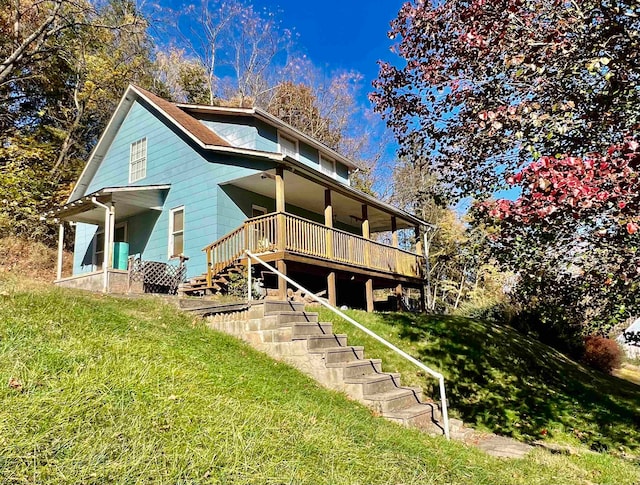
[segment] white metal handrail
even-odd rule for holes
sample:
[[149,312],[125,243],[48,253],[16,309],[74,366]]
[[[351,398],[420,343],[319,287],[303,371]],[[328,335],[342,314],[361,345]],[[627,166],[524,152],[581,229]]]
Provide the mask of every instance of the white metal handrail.
[[356,321],[318,296],[306,289],[260,258],[249,250],[244,250],[247,255],[248,271],[248,299],[251,300],[252,289],[251,270],[251,259],[253,259],[270,270],[305,294],[361,330],[373,338],[377,340],[404,358],[432,376],[439,380],[439,385],[441,404],[441,411],[446,439],[450,439],[449,426],[444,378],[442,374],[433,370],[421,362],[378,335],[371,330]]

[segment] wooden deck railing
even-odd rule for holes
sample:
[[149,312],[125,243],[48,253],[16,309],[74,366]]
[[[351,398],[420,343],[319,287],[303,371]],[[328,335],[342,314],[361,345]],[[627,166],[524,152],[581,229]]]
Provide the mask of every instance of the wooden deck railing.
[[421,277],[425,257],[407,251],[370,240],[362,237],[293,215],[284,213],[273,213],[248,220],[239,228],[221,238],[203,249],[207,254],[209,285],[212,276],[224,269],[241,257],[246,249],[257,254],[271,251],[285,251],[374,270],[410,277]]

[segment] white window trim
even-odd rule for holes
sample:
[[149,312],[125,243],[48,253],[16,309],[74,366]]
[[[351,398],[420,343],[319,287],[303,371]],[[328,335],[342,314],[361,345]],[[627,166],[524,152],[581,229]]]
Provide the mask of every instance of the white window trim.
[[[104,228],[102,229],[98,229],[95,234],[93,240],[93,265],[97,271],[103,268],[105,263],[104,258],[104,244],[100,245],[100,248],[98,248],[98,237],[102,234],[104,238]],[[99,265],[98,260],[98,255],[100,252],[103,256],[102,264]]]
[[[337,177],[336,165],[336,161],[333,159],[329,157],[327,157],[322,154],[320,154],[319,158],[320,172],[333,178]],[[323,170],[322,161],[326,162],[330,162],[332,165],[332,169],[331,173],[327,173]]]
[[124,228],[124,241],[122,242],[128,242],[128,225],[127,221],[125,221],[114,225],[114,238],[115,236],[115,232],[117,229]]
[[267,208],[254,204],[252,204],[252,217],[261,217],[259,216],[253,216],[253,211],[255,210],[259,211],[263,213],[262,215],[266,215],[268,212]]
[[[148,143],[146,136],[135,141],[130,144],[129,172],[129,183],[133,183],[140,180],[144,179],[146,177],[147,167]],[[133,149],[134,145],[144,141],[144,170],[141,176],[133,178],[134,174],[133,169]]]
[[174,259],[179,258],[180,255],[174,254],[174,233],[175,235],[173,224],[174,226],[174,213],[181,211],[183,212],[183,227],[182,231],[183,239],[183,251],[184,249],[184,243],[185,239],[184,236],[186,224],[186,217],[185,205],[177,207],[170,210],[169,215],[169,230],[168,253],[168,259]]
[[278,150],[281,154],[282,152],[282,148],[281,139],[285,139],[289,141],[290,142],[294,143],[295,147],[295,154],[292,158],[299,160],[299,144],[298,140],[292,137],[285,135],[281,134],[283,133],[278,132]]

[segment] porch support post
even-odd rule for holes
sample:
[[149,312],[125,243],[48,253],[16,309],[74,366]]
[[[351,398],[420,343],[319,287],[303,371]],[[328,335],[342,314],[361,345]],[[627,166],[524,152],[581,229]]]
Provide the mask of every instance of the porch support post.
[[370,226],[368,216],[368,209],[367,205],[363,204],[362,207],[362,237],[368,239],[370,238]]
[[419,255],[423,255],[423,245],[420,226],[416,226],[415,229],[416,249],[416,253]]
[[328,274],[327,278],[328,296],[328,300],[329,304],[335,307],[337,303],[336,280],[336,273],[333,271]]
[[63,253],[64,233],[64,225],[63,221],[60,221],[59,226],[58,248],[57,259],[57,269],[56,280],[60,280],[62,276]]
[[[326,232],[326,248],[327,258],[331,260],[333,259],[333,231],[331,230],[333,227],[333,210],[331,196],[331,190],[327,189],[325,191],[325,209],[324,213],[325,219],[325,226],[329,228]],[[336,287],[336,272],[330,271],[327,277],[327,296],[330,305],[335,306],[337,302]]]
[[[279,300],[283,301],[287,300],[287,283],[285,279],[279,276],[278,277],[278,296]],[[285,261],[281,259],[276,262],[276,269],[280,272],[285,275],[287,274],[287,270]]]
[[109,241],[108,266],[108,268],[114,268],[114,263],[113,259],[114,251],[115,227],[115,205],[112,203],[108,204],[110,209],[110,218]]
[[396,310],[401,311],[402,309],[402,305],[403,289],[402,284],[398,284],[395,289],[395,294],[396,298],[397,306]]
[[374,306],[373,283],[373,279],[369,278],[370,279],[367,279],[365,284],[366,298],[366,308],[367,312],[373,312],[374,310]]
[[[282,252],[286,251],[286,231],[285,208],[284,168],[281,165],[276,168],[275,184],[276,188],[277,236],[278,240],[277,242],[278,250]],[[283,301],[287,299],[287,282],[282,277],[278,276],[278,298]],[[285,275],[287,274],[285,261],[282,259],[276,262],[276,269]]]
[[[365,203],[362,206],[362,237],[366,239],[370,239],[370,228],[368,216],[368,208]],[[370,252],[371,248],[368,243],[364,245],[364,260],[365,264],[368,268],[370,264]]]
[[391,219],[392,242],[392,246],[396,248],[399,246],[398,234],[397,227],[397,223],[396,216],[392,216]]
[[[396,216],[391,216],[391,221],[392,241],[392,245],[395,249],[399,247],[399,243],[397,227],[397,221]],[[394,251],[395,271],[399,273],[401,269],[400,266],[400,255],[398,251]]]
[[331,189],[326,189],[324,193],[325,199],[325,208],[324,212],[325,222],[325,226],[332,228],[333,226],[333,209],[332,204]]
[[108,294],[109,286],[108,259],[109,255],[109,242],[111,238],[109,234],[111,227],[110,218],[111,220],[111,208],[108,206],[98,201],[96,197],[92,197],[92,203],[97,206],[105,210],[104,229],[104,237],[103,260],[103,292]]
[[284,169],[281,165],[276,168],[275,186],[276,184],[276,212],[285,212],[285,197],[284,174]]

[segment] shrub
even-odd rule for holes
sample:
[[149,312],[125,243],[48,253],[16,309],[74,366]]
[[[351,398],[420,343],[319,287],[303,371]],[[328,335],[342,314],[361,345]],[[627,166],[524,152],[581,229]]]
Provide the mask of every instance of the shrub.
[[608,373],[615,369],[620,367],[622,363],[622,352],[616,341],[604,337],[591,335],[585,338],[584,345],[584,349],[583,362],[590,366]]

